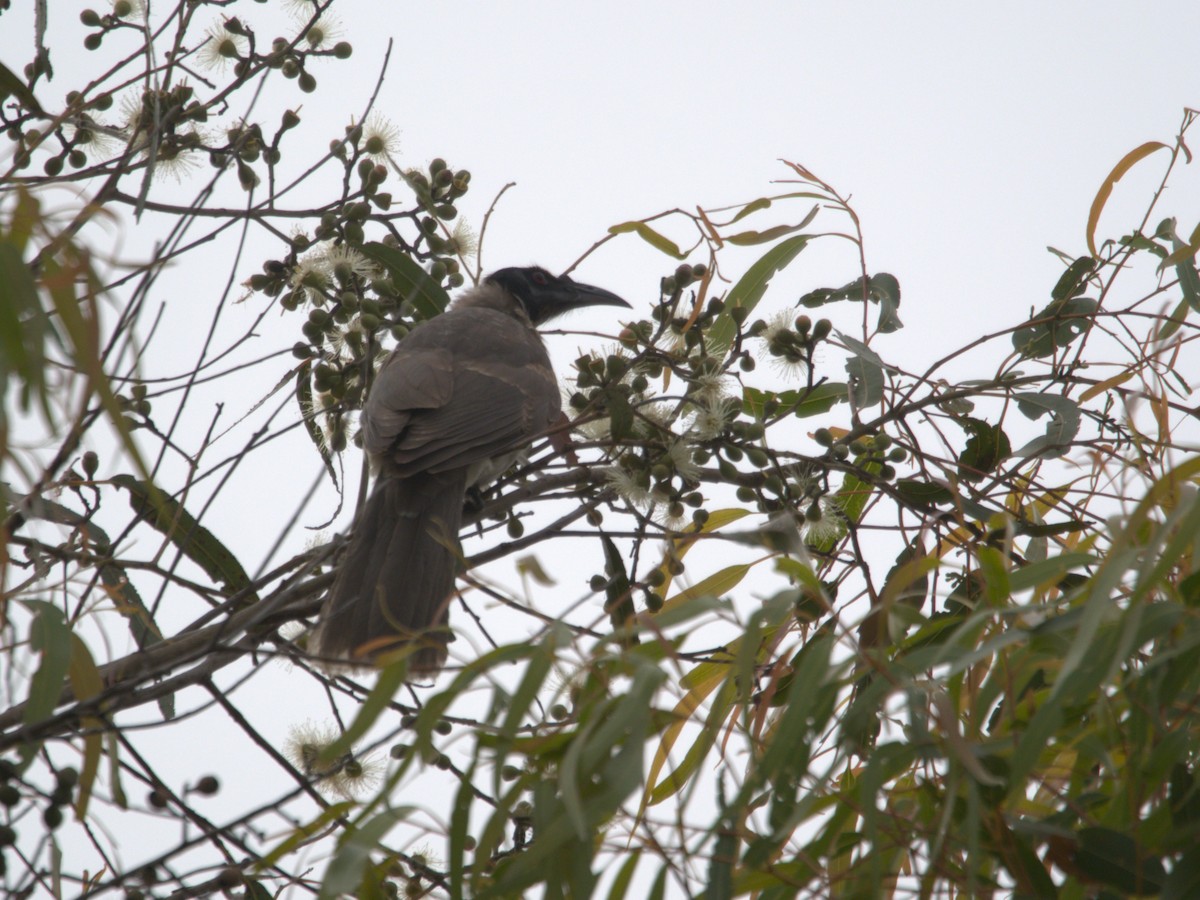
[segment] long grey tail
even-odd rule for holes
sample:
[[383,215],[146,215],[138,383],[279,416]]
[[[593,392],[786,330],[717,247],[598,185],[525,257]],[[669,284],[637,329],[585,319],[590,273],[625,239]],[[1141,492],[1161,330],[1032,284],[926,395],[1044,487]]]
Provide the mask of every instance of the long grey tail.
[[377,484],[356,525],[331,590],[324,603],[309,648],[315,656],[361,664],[371,663],[379,656],[411,644],[417,647],[408,658],[411,674],[430,674],[441,668],[447,655],[449,601],[454,587],[458,558],[458,540],[466,482],[465,469],[437,474],[423,474],[405,479],[385,479]]

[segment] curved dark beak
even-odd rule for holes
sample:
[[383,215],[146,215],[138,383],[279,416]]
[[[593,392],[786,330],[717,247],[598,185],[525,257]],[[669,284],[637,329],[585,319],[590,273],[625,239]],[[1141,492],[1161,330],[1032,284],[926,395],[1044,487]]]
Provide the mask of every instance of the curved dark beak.
[[541,323],[576,309],[600,305],[632,308],[629,303],[617,295],[603,288],[575,281],[568,276],[564,275],[557,278],[554,282],[538,291],[534,299],[537,307],[536,312],[532,317],[536,323]]

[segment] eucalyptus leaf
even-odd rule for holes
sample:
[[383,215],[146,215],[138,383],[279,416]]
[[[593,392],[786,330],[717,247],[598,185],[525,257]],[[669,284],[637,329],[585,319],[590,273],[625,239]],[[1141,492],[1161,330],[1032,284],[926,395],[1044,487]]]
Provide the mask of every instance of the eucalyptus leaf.
[[998,469],[1002,462],[1010,456],[1012,451],[1008,437],[999,425],[994,426],[980,419],[965,417],[955,420],[970,436],[958,461],[958,473],[960,478],[969,481],[980,481],[988,474]]
[[889,273],[878,273],[874,275],[861,277],[839,288],[820,288],[804,294],[799,301],[799,305],[809,308],[816,308],[829,303],[843,301],[867,301],[880,304],[880,312],[876,330],[881,333],[892,333],[903,327],[898,315],[901,293],[898,279]]
[[1066,269],[1051,292],[1052,299],[1056,301],[1064,300],[1077,295],[1086,289],[1087,280],[1096,269],[1097,261],[1088,255],[1077,259]]
[[236,556],[206,528],[199,523],[178,501],[168,496],[151,483],[139,480],[128,474],[118,474],[111,479],[112,483],[128,492],[130,505],[136,514],[161,533],[187,557],[203,569],[210,578],[223,584],[227,593],[233,594],[248,588],[251,582]]
[[856,409],[867,409],[882,402],[884,384],[883,373],[885,369],[892,370],[876,353],[863,343],[840,332],[835,333],[852,355],[845,363],[845,367],[850,377],[850,391]]
[[317,450],[327,472],[336,488],[338,484],[337,474],[333,464],[332,454],[323,430],[317,422],[313,404],[313,393],[312,380],[310,372],[311,366],[306,363],[300,367],[296,377],[295,394],[306,433]]
[[614,235],[626,233],[635,233],[645,241],[665,254],[679,260],[685,259],[687,254],[682,251],[676,243],[650,227],[646,222],[638,221],[630,221],[608,228],[609,233]]
[[1081,422],[1081,413],[1075,401],[1060,395],[1037,393],[1023,393],[1015,395],[1020,412],[1029,418],[1037,419],[1049,413],[1049,420],[1044,434],[1012,453],[1016,456],[1023,457],[1057,458],[1063,456],[1078,433]]
[[724,309],[717,317],[708,331],[707,338],[710,353],[719,357],[732,343],[738,327],[730,310],[741,309],[748,315],[762,299],[774,275],[790,264],[814,236],[801,234],[786,239],[775,245],[754,263],[749,268],[726,296]]
[[1054,301],[1034,316],[1029,323],[1013,332],[1011,340],[1014,349],[1026,358],[1039,358],[1048,356],[1069,345],[1091,328],[1098,305],[1097,301],[1084,297],[1072,297]]
[[1200,225],[1198,225],[1191,241],[1185,242],[1176,235],[1172,226],[1170,237],[1174,248],[1170,258],[1177,258],[1174,267],[1184,299],[1193,311],[1200,312],[1200,273],[1196,265],[1196,244],[1200,242]]
[[399,249],[377,242],[369,242],[361,245],[361,252],[367,257],[384,267],[399,292],[402,299],[411,302],[424,319],[428,319],[442,312],[449,303],[449,294],[414,258]]

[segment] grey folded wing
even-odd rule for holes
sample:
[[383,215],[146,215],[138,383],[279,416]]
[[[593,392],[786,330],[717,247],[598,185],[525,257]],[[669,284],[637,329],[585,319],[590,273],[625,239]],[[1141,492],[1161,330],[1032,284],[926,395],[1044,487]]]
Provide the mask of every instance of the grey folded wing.
[[469,467],[529,442],[548,427],[561,409],[559,388],[537,333],[508,316],[489,316],[478,310],[445,313],[407,336],[380,369],[363,411],[363,446],[384,473],[397,477]]

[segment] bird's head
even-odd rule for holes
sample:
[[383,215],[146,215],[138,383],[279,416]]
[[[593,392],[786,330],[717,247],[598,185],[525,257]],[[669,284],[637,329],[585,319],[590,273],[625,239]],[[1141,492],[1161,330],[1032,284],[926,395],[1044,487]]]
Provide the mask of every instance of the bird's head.
[[575,309],[597,305],[620,306],[629,308],[630,304],[615,294],[602,288],[574,281],[566,275],[556,276],[543,268],[533,266],[529,267],[511,267],[498,270],[484,280],[503,289],[520,302],[533,325],[540,325],[555,317]]

